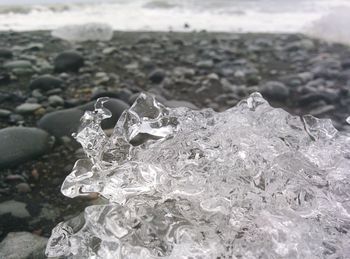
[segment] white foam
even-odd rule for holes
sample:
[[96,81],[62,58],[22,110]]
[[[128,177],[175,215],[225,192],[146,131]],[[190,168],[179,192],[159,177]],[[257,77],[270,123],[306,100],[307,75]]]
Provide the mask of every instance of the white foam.
[[[220,0],[216,2],[212,0],[200,1],[195,0],[181,1],[168,1],[166,5],[162,2],[158,6],[157,1],[143,0],[126,1],[122,0],[116,0],[112,3],[106,2],[97,4],[87,3],[83,5],[71,4],[63,8],[54,7],[45,5],[33,6],[28,13],[20,13],[12,12],[0,13],[0,30],[26,31],[31,30],[53,30],[62,26],[101,22],[108,24],[115,30],[140,31],[165,31],[172,30],[176,31],[199,30],[233,32],[283,32],[290,33],[306,31],[315,36],[319,36],[329,34],[328,30],[338,29],[338,33],[346,33],[347,25],[346,21],[347,12],[343,12],[343,22],[336,21],[337,15],[324,18],[335,8],[341,6],[350,7],[350,1],[344,0],[299,0],[295,1],[289,0],[283,2],[275,0],[245,1],[241,0],[233,1]],[[350,37],[346,36],[333,36],[337,39],[348,42]],[[311,24],[317,24],[316,21],[321,19],[325,20],[312,29]],[[185,28],[183,24],[189,24],[191,28]],[[318,33],[312,33],[314,29]],[[329,27],[328,20],[331,24]]]

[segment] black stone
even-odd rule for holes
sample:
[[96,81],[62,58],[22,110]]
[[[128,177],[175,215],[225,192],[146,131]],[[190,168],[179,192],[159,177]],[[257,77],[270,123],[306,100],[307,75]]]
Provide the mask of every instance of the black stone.
[[8,49],[0,48],[0,58],[7,59],[9,59],[13,57],[13,55],[12,51]]
[[42,91],[48,91],[54,89],[56,89],[62,87],[63,83],[63,82],[61,79],[54,77],[50,75],[43,75],[33,80],[29,85],[29,87],[31,90],[38,89]]
[[61,53],[55,58],[54,63],[54,68],[55,72],[61,73],[62,72],[78,72],[80,68],[84,65],[84,59],[78,52],[72,51],[66,51]]
[[149,74],[149,77],[148,77],[151,82],[157,84],[161,83],[164,79],[166,75],[164,70],[160,69],[157,69],[153,71]]
[[3,168],[15,166],[19,164],[38,157],[48,152],[52,145],[52,140],[47,132],[40,129],[35,128],[23,127],[11,127],[0,130],[0,169]]

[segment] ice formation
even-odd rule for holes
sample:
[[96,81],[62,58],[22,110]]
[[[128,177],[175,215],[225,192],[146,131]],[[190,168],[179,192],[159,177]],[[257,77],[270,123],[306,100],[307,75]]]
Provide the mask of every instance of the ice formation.
[[62,256],[66,258],[141,259],[151,258],[194,259],[263,258],[350,258],[350,136],[336,131],[330,120],[321,120],[311,116],[299,117],[293,116],[282,110],[273,108],[257,92],[234,107],[218,114],[210,109],[198,111],[182,108],[169,109],[143,93],[131,108],[124,113],[116,124],[113,134],[109,138],[101,129],[100,122],[111,115],[103,106],[104,98],[97,101],[95,112],[87,112],[82,119],[82,125],[75,137],[82,145],[88,158],[77,161],[72,172],[66,179],[62,187],[63,194],[69,197],[98,193],[106,200],[104,204],[87,207],[81,216],[59,224],[53,231],[46,250],[48,256]]
[[95,41],[108,41],[112,39],[113,35],[113,28],[107,24],[101,23],[86,23],[88,24],[74,25],[69,25],[61,27],[52,31],[52,36],[65,40],[74,42]]

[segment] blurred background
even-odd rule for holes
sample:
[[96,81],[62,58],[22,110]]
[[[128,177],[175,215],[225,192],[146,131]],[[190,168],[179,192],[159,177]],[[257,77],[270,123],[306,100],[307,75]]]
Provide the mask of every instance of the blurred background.
[[[341,37],[340,32],[345,32],[349,19],[344,10],[350,7],[350,2],[346,0],[222,0],[136,0],[129,1],[125,0],[104,0],[100,1],[94,0],[11,0],[0,0],[0,29],[26,30],[53,29],[63,25],[72,24],[82,24],[92,22],[106,22],[116,30],[157,30],[166,31],[170,30],[185,31],[189,29],[214,31],[239,32],[302,32],[306,31],[317,34],[322,34],[322,30],[329,30],[328,25],[338,32],[332,32],[335,39]],[[327,24],[323,24],[322,28],[313,24],[322,18],[327,20]]]
[[123,111],[131,106],[141,91],[151,93],[161,102],[170,107],[188,107],[192,109],[211,108],[217,111],[223,111],[235,105],[251,93],[258,91],[275,107],[280,107],[295,115],[311,114],[321,118],[330,118],[338,130],[350,130],[345,120],[350,115],[350,50],[348,45],[350,41],[350,1],[346,0],[124,0],[98,1],[92,0],[0,0],[0,258],[45,258],[44,249],[53,227],[59,222],[75,216],[88,205],[100,202],[97,195],[84,198],[67,199],[60,192],[61,183],[71,171],[76,160],[85,156],[71,134],[78,130],[80,118],[85,111],[92,110],[97,97],[111,97],[106,106],[113,112],[113,117],[103,122],[103,128],[109,133]]

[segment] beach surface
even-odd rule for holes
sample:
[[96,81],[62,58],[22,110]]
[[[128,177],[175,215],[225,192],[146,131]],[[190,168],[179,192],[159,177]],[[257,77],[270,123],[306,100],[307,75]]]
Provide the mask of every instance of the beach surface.
[[[22,231],[49,238],[52,228],[59,222],[74,216],[90,204],[101,203],[100,197],[90,196],[85,198],[67,199],[60,192],[60,187],[64,179],[71,171],[75,161],[83,155],[79,146],[71,136],[78,128],[80,116],[87,110],[92,110],[94,101],[100,97],[110,97],[109,107],[114,117],[104,124],[105,132],[110,132],[121,113],[130,106],[141,92],[151,93],[160,101],[170,107],[184,106],[195,109],[211,108],[219,112],[233,106],[253,92],[261,92],[273,106],[282,108],[296,115],[311,114],[320,118],[330,118],[339,130],[350,130],[345,120],[350,113],[350,50],[348,46],[315,40],[300,34],[221,33],[195,32],[115,32],[112,40],[103,42],[87,42],[71,43],[52,37],[50,31],[9,32],[2,31],[0,37],[0,139],[6,139],[0,146],[0,240],[4,239],[8,233]],[[17,133],[26,137],[19,142]]]

